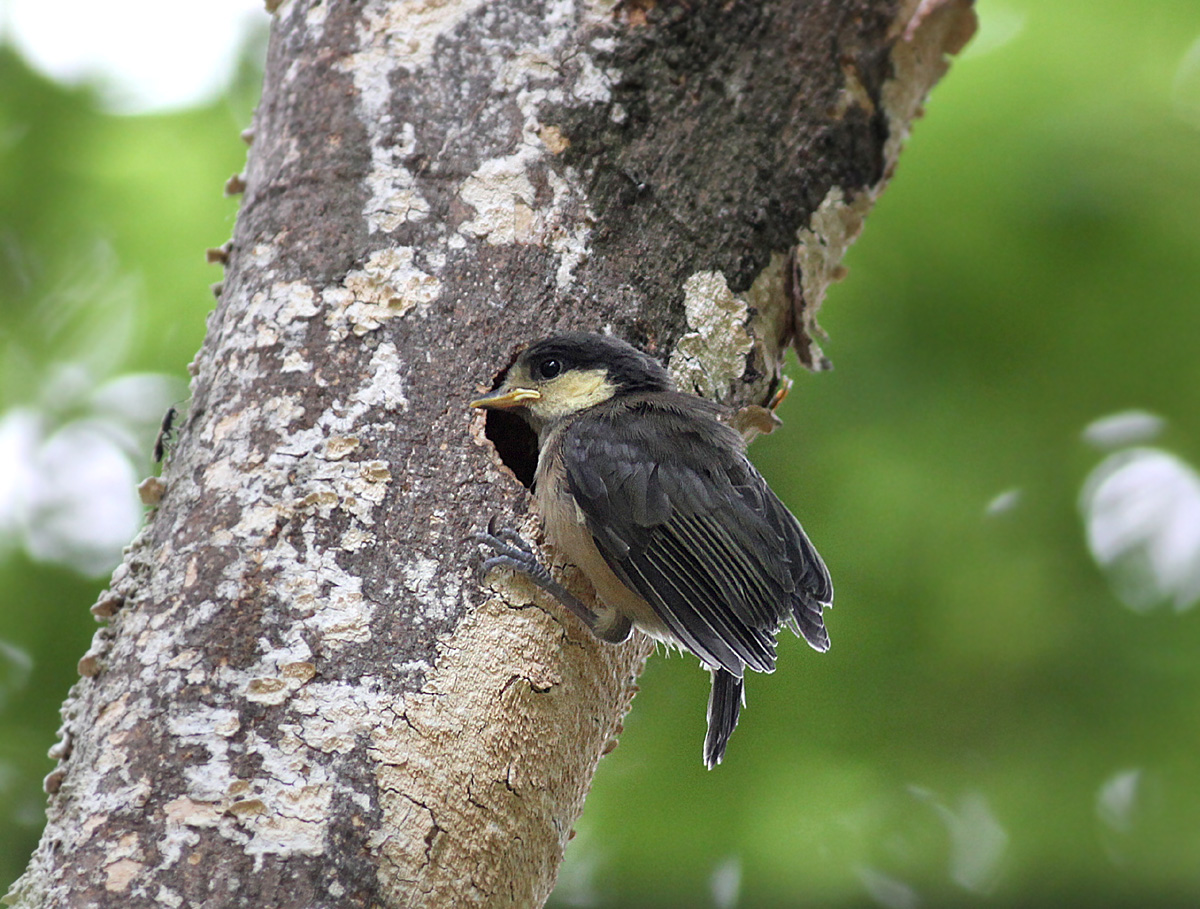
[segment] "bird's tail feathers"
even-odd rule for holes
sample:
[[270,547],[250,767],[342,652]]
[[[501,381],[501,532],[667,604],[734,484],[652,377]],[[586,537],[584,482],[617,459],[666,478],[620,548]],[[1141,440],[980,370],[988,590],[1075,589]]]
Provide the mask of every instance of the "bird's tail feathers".
[[716,669],[712,671],[712,687],[708,707],[708,727],[704,745],[704,762],[707,768],[711,769],[721,762],[729,739],[738,721],[740,710],[744,702],[744,688],[743,679],[723,669]]
[[805,598],[796,598],[788,625],[794,632],[803,637],[811,647],[819,652],[824,652],[828,650],[830,645],[829,637],[822,618],[822,604],[814,602]]

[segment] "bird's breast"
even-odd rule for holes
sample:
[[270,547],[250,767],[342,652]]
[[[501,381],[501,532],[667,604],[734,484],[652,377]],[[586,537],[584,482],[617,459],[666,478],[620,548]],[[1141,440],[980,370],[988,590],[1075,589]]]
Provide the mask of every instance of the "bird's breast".
[[649,604],[620,580],[610,567],[598,548],[587,523],[587,517],[577,503],[569,488],[558,438],[551,437],[543,447],[536,474],[535,506],[542,518],[547,542],[563,560],[576,566],[590,582],[602,606],[616,610],[628,618],[643,631],[656,638],[674,643],[665,626]]

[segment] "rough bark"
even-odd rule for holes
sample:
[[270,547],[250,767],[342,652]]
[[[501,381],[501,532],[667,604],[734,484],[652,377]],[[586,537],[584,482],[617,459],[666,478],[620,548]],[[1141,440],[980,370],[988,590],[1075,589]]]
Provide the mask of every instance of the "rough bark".
[[49,820],[41,845],[8,899],[21,906],[531,906],[545,901],[598,760],[614,742],[648,648],[644,640],[607,646],[516,578],[480,579],[470,534],[497,512],[517,523],[528,498],[465,403],[488,386],[520,343],[558,328],[608,329],[663,355],[684,386],[738,403],[763,402],[780,379],[782,349],[795,341],[806,364],[821,367],[813,315],[872,202],[888,180],[911,118],[975,23],[968,3],[889,0],[629,0],[373,0],[290,1],[278,8],[236,230],[208,337],[194,364],[193,402],[165,470],[162,500],[93,611],[104,621],[64,707],[58,769],[48,778]]

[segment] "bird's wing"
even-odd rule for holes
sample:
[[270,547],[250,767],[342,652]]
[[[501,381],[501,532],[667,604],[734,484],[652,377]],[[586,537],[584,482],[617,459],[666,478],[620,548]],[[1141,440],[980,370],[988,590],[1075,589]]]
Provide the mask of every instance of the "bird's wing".
[[786,621],[820,651],[829,646],[820,612],[833,598],[828,572],[801,528],[743,454],[739,437],[689,397],[658,394],[631,400],[620,399],[591,409],[572,422],[563,435],[566,479],[602,555],[620,580],[646,600],[676,639],[707,663],[740,677],[744,666],[769,673],[775,666],[775,633]]

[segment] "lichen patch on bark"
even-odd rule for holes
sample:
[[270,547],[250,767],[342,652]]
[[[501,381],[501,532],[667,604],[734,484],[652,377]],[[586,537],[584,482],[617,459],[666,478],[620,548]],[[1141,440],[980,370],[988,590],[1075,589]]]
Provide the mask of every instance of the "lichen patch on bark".
[[745,372],[747,354],[753,349],[754,341],[747,331],[749,316],[747,303],[733,294],[723,275],[717,272],[697,272],[684,281],[684,305],[688,330],[677,342],[672,353],[669,369],[679,387],[708,398],[724,399],[729,397],[731,387]]
[[971,0],[905,0],[904,8],[896,21],[902,38],[893,44],[891,55],[894,75],[883,87],[882,97],[889,124],[889,133],[884,149],[889,175],[897,162],[902,145],[910,133],[913,120],[921,114],[921,107],[930,89],[949,69],[949,56],[959,52],[976,32],[977,19]]
[[442,287],[439,279],[414,265],[415,251],[412,247],[392,247],[373,252],[363,267],[348,273],[343,283],[348,295],[333,289],[327,291],[325,297],[328,308],[326,323],[337,332],[348,330],[359,337],[377,329],[389,319],[403,317],[415,309],[421,312],[438,298]]
[[[798,230],[793,255],[794,277],[800,285],[794,289],[793,314],[794,343],[802,361],[811,368],[822,369],[829,365],[817,341],[824,336],[815,318],[830,284],[846,276],[841,260],[862,229],[864,219],[894,173],[902,146],[929,90],[949,68],[948,56],[958,52],[975,31],[976,17],[969,0],[907,0],[895,22],[890,55],[893,72],[879,89],[880,107],[889,129],[882,150],[885,165],[879,181],[859,187],[832,186],[805,225]],[[846,82],[838,110],[843,112],[853,104],[864,108],[870,100],[854,69],[843,66]]]
[[849,247],[861,232],[864,218],[874,203],[874,193],[861,191],[848,201],[841,186],[833,186],[811,218],[809,224],[798,231],[793,259],[800,285],[793,315],[796,346],[804,363],[815,369],[828,368],[828,362],[816,341],[824,335],[817,322],[817,315],[829,286],[845,275],[845,269],[841,263]]

